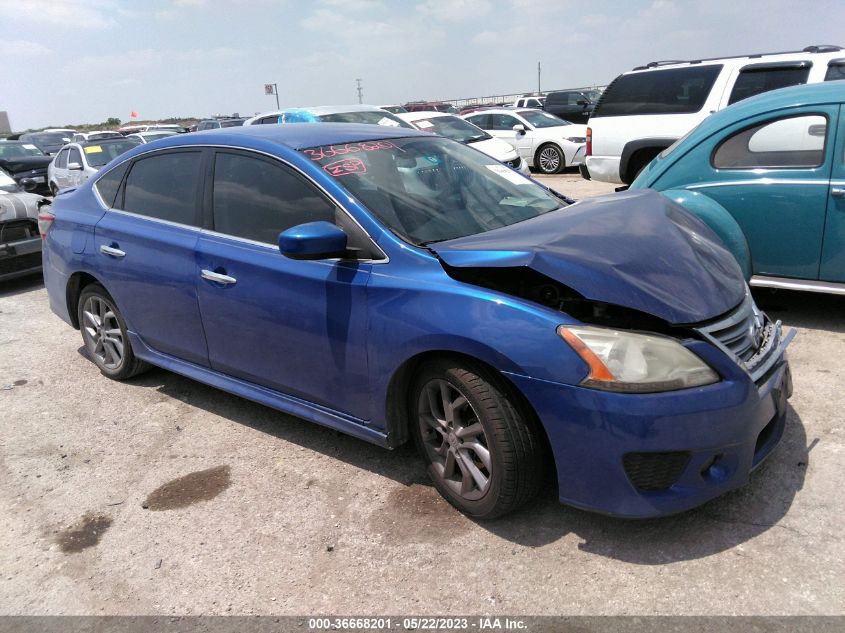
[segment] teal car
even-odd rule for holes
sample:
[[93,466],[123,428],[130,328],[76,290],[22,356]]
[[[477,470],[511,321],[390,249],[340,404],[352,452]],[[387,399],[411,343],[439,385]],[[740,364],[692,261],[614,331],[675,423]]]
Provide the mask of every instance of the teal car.
[[631,189],[652,188],[686,207],[711,227],[734,254],[751,285],[845,294],[845,80],[781,89],[750,98],[712,115],[652,161],[631,185]]

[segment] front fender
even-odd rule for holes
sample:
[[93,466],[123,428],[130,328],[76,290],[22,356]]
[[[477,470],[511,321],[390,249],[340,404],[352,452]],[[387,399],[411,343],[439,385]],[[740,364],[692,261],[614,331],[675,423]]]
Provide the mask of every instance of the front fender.
[[711,198],[702,193],[683,189],[673,189],[660,192],[665,196],[677,203],[706,223],[722,240],[729,251],[733,254],[739,265],[746,280],[750,280],[752,272],[751,256],[747,241],[740,226],[725,208]]

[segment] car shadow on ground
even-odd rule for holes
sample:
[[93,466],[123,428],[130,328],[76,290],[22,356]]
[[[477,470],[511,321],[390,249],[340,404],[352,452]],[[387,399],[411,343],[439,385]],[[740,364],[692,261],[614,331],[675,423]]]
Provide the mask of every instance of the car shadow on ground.
[[44,287],[43,278],[40,272],[32,274],[6,281],[0,283],[0,298],[10,297],[40,289]]
[[753,293],[755,300],[760,308],[769,314],[770,318],[782,320],[784,324],[803,328],[823,330],[840,333],[845,332],[845,296],[838,295],[760,288],[754,288]]
[[[795,411],[790,406],[784,436],[780,445],[766,462],[754,473],[747,485],[691,511],[668,518],[632,521],[603,516],[563,506],[558,503],[556,486],[551,475],[538,498],[514,513],[493,521],[476,522],[477,526],[513,544],[534,548],[552,544],[571,533],[583,540],[577,547],[584,551],[636,564],[660,564],[709,556],[735,547],[770,529],[796,530],[781,522],[802,485],[809,457],[804,428]],[[457,511],[437,498],[420,459],[411,443],[390,451],[226,393],[163,370],[156,369],[133,380],[132,384],[142,388],[151,388],[185,403],[392,480],[406,488],[397,490],[402,500],[392,512],[416,512],[416,518],[433,526],[450,524],[459,519]]]

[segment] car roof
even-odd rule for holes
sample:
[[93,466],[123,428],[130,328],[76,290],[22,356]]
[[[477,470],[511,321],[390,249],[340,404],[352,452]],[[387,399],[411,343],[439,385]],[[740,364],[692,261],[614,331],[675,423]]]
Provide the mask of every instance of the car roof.
[[429,139],[430,135],[413,129],[366,124],[334,123],[293,123],[282,125],[260,125],[213,129],[187,134],[175,135],[159,141],[158,148],[201,143],[211,145],[220,143],[231,144],[239,144],[251,141],[263,141],[286,146],[295,150],[310,147],[392,138],[419,136]]
[[428,119],[436,117],[455,117],[456,115],[452,113],[437,111],[413,111],[415,112],[395,113],[395,115],[407,122],[412,122],[423,119]]

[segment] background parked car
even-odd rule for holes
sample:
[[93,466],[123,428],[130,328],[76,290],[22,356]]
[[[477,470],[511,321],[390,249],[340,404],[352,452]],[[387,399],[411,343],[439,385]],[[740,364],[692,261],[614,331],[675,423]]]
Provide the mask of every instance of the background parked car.
[[32,143],[21,141],[0,141],[0,165],[19,185],[23,186],[22,180],[26,179],[30,181],[34,187],[33,191],[39,193],[50,194],[47,182],[47,170],[52,158],[45,154]]
[[465,119],[496,137],[506,141],[514,146],[529,166],[547,174],[558,173],[567,167],[579,164],[583,161],[586,129],[584,125],[572,124],[546,112],[534,109],[503,109],[490,109],[462,116]]
[[662,153],[636,179],[631,189],[653,188],[685,206],[713,228],[733,252],[752,285],[845,294],[845,136],[841,132],[845,123],[845,81],[781,89],[741,102],[707,118],[685,138]]
[[481,151],[495,159],[527,176],[530,174],[527,162],[521,157],[513,146],[505,141],[494,137],[471,123],[452,114],[437,112],[422,112],[417,112],[397,114],[400,118],[410,123],[420,130],[440,135],[452,139]]
[[708,59],[683,62],[652,62],[618,76],[606,89],[591,116],[588,137],[587,159],[581,172],[584,177],[607,182],[631,183],[637,175],[658,153],[672,144],[711,114],[743,99],[771,90],[794,85],[842,79],[845,59],[842,48],[837,46],[810,46],[796,52]]
[[316,122],[377,124],[392,127],[400,127],[415,129],[412,125],[404,121],[396,115],[378,107],[370,105],[357,104],[351,105],[321,106],[280,110],[261,114],[246,120],[245,125],[272,124],[307,121]]
[[197,125],[196,131],[201,131],[211,129],[216,129],[232,127],[236,127],[244,125],[245,119],[239,118],[228,118],[226,119],[208,119],[200,121]]
[[399,105],[382,105],[378,107],[394,114],[398,114],[408,112],[405,108]]
[[454,105],[448,103],[440,102],[419,101],[406,103],[403,107],[409,112],[420,111],[435,111],[456,114],[460,113]]
[[527,95],[515,100],[513,104],[514,107],[525,108],[531,108],[542,109],[545,101],[545,97],[541,96]]
[[83,183],[99,171],[99,169],[114,158],[140,144],[138,141],[122,138],[69,144],[63,148],[48,167],[48,181],[51,192],[55,195],[64,188],[77,186]]
[[586,123],[594,109],[595,105],[593,98],[593,94],[583,91],[560,91],[547,94],[541,109],[573,123]]
[[0,167],[0,282],[39,271],[42,265],[41,248],[41,238],[39,233],[38,220],[39,209],[48,202],[41,196],[26,192]]
[[51,155],[55,155],[66,143],[70,142],[75,131],[72,130],[68,131],[61,131],[47,132],[49,131],[25,133],[19,136],[19,140],[36,145],[44,154]]
[[152,130],[150,131],[140,132],[126,135],[126,138],[132,140],[136,140],[142,143],[146,143],[176,135],[179,132],[164,130]]
[[98,131],[82,132],[78,132],[73,135],[72,142],[76,142],[95,141],[113,138],[123,138],[123,134],[117,131],[97,130]]

